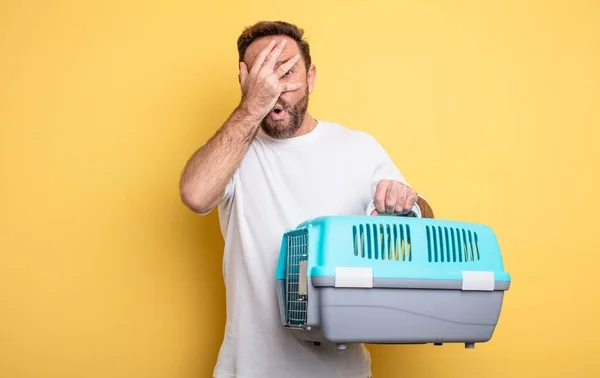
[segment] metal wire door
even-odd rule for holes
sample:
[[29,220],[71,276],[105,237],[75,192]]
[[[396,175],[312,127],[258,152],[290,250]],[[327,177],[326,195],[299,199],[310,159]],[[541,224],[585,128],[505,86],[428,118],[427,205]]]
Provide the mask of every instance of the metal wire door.
[[301,327],[306,325],[307,321],[307,307],[308,303],[307,278],[308,238],[308,230],[299,230],[288,236],[287,247],[286,292],[286,325],[290,327]]

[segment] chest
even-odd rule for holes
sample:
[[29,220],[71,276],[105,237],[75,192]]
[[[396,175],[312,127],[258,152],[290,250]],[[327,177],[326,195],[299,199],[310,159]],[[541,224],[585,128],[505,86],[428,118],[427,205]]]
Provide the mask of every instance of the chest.
[[341,215],[362,214],[371,199],[370,186],[372,170],[360,162],[360,157],[340,148],[330,147],[330,150],[283,150],[263,149],[259,147],[249,150],[239,169],[236,193],[243,198],[237,197],[238,203],[246,215],[260,214],[266,217],[274,217],[293,226],[309,218],[324,215]]

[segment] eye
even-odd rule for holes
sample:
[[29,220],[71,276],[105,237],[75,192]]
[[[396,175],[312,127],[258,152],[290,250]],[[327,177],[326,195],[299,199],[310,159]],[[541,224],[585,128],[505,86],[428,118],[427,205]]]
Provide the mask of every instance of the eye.
[[288,76],[291,75],[292,71],[291,70],[287,71],[284,75],[284,76]]

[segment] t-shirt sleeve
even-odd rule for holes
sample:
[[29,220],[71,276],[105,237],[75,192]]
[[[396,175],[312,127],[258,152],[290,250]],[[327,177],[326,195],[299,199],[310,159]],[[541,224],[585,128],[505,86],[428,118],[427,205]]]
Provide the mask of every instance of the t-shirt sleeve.
[[221,203],[228,201],[233,195],[234,189],[234,185],[235,173],[230,179],[224,191],[223,198],[222,196]]

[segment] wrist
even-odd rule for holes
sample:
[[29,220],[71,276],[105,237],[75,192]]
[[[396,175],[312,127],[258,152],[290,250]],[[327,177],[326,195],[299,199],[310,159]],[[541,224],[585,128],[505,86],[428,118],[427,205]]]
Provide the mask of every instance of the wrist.
[[262,119],[244,106],[241,103],[234,111],[232,115],[229,130],[238,136],[238,138],[242,138],[245,142],[251,141],[255,136],[259,128]]
[[243,118],[253,124],[259,124],[266,115],[262,113],[265,113],[259,107],[255,105],[250,101],[246,99],[242,99],[238,107],[239,112]]

